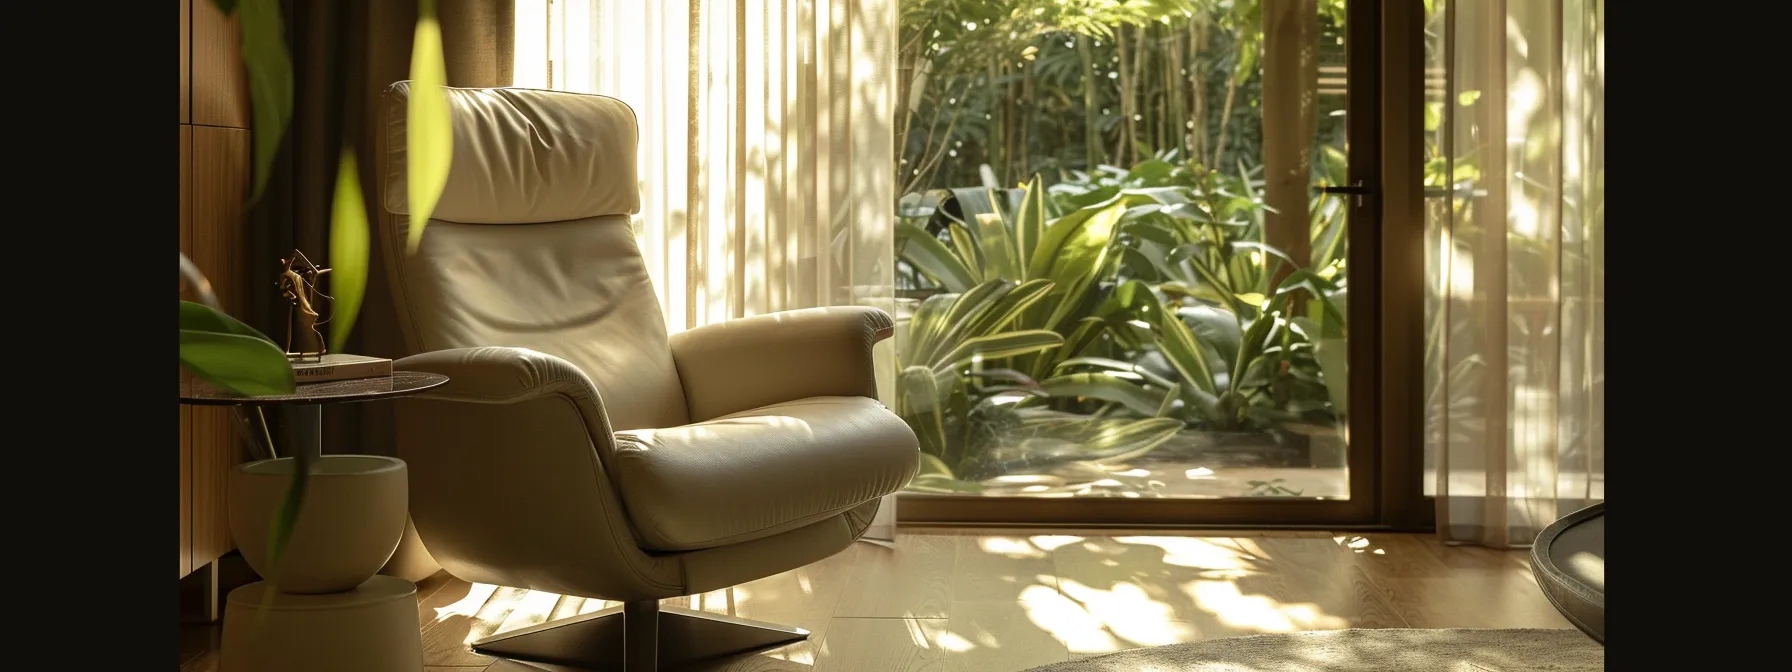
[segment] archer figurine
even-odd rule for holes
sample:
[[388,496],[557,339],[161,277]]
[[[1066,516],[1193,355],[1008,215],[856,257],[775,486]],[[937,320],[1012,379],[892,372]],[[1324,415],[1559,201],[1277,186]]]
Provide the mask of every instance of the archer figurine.
[[295,361],[318,360],[326,353],[326,341],[317,326],[329,322],[330,315],[319,315],[320,298],[333,311],[333,298],[318,290],[318,280],[331,269],[317,267],[300,251],[295,249],[290,257],[282,260],[283,270],[277,285],[289,305],[286,351],[288,358]]

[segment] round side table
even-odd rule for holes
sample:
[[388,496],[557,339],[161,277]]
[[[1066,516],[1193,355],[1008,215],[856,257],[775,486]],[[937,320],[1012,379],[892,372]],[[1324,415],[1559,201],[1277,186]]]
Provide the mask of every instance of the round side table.
[[[302,384],[290,395],[240,396],[218,390],[196,379],[181,382],[181,404],[278,407],[285,412],[284,441],[276,444],[280,457],[237,465],[229,474],[227,503],[231,531],[246,561],[265,579],[233,590],[226,599],[219,672],[292,672],[324,670],[343,672],[421,672],[422,654],[414,585],[404,579],[376,574],[399,544],[409,510],[405,464],[396,458],[364,455],[321,455],[321,411],[324,404],[372,401],[418,393],[448,383],[446,375],[401,370],[385,377]],[[303,506],[293,527],[278,580],[269,580],[266,541],[273,525],[273,515],[284,498],[297,455],[309,457],[312,464]]]

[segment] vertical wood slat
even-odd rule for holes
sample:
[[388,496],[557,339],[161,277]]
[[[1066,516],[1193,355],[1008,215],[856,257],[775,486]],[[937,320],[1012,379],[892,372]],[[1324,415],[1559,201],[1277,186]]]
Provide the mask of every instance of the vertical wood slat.
[[[179,410],[179,519],[180,577],[192,572],[192,523],[191,514],[192,418],[190,406],[180,405]],[[180,251],[190,257],[192,252],[191,165],[191,126],[179,125],[179,233]]]
[[180,41],[179,72],[179,123],[186,124],[191,122],[190,100],[191,48],[190,30],[191,22],[191,0],[179,0],[180,17],[179,36]]
[[[226,313],[243,314],[248,293],[264,287],[247,276],[245,202],[248,183],[250,142],[248,130],[197,126],[192,128],[192,260],[210,280]],[[192,566],[202,566],[233,549],[225,515],[225,476],[232,466],[249,458],[233,426],[235,420],[230,407],[191,407],[192,459],[191,478]]]
[[209,0],[189,0],[191,9],[191,122],[195,125],[248,128],[250,110],[247,92],[246,72],[241,64],[237,19],[224,16]]

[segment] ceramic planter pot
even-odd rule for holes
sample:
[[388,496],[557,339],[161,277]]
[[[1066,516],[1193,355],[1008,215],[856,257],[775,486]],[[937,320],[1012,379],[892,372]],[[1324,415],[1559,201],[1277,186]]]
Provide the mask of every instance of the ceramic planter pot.
[[407,466],[397,458],[365,455],[325,455],[314,465],[303,504],[278,573],[269,564],[268,552],[274,517],[287,493],[294,465],[290,457],[240,464],[232,470],[227,481],[228,519],[233,538],[247,563],[281,592],[300,594],[332,593],[352,590],[377,573],[394,552],[404,533],[408,508]]

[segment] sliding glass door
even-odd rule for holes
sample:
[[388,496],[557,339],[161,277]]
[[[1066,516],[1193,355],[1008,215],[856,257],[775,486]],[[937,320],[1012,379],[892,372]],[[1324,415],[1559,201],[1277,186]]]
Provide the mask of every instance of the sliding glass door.
[[896,127],[898,370],[892,407],[920,436],[925,465],[900,504],[901,517],[909,521],[1125,524],[1369,523],[1374,511],[1378,360],[1379,4],[1365,0],[1258,0],[1115,2],[901,0]]

